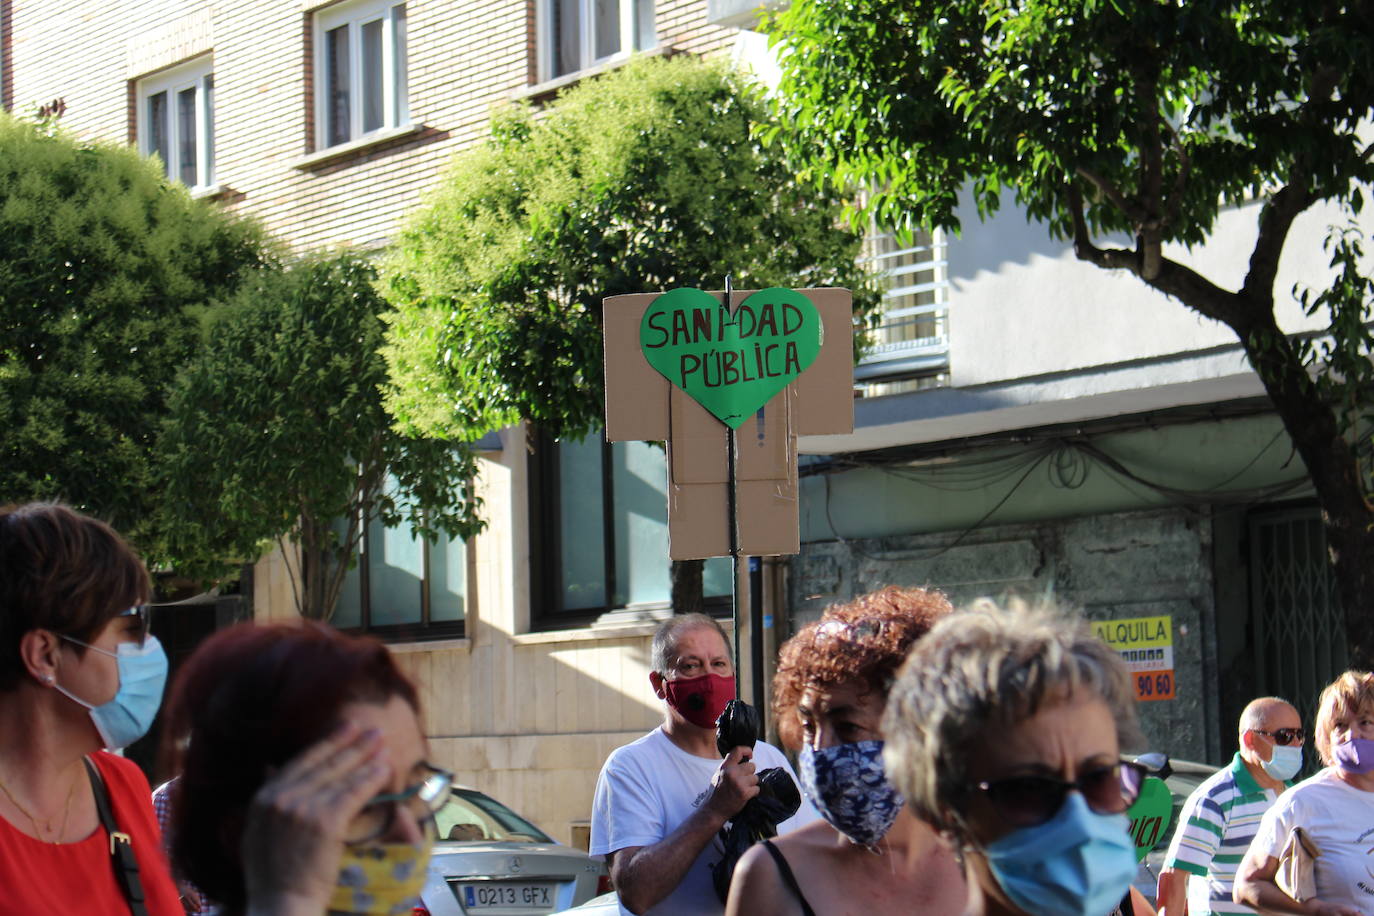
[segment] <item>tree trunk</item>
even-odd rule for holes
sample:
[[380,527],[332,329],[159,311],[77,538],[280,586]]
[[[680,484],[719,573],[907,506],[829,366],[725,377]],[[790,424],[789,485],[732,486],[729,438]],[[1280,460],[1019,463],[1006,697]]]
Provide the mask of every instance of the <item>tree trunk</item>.
[[673,614],[700,613],[704,609],[703,588],[703,579],[704,559],[673,561],[671,565],[671,577],[672,587],[671,596]]
[[1365,497],[1357,456],[1343,435],[1332,406],[1326,402],[1290,340],[1280,332],[1271,311],[1258,320],[1260,333],[1243,334],[1244,347],[1308,472],[1319,500],[1326,539],[1344,617],[1350,666],[1363,670],[1374,670],[1374,513]]

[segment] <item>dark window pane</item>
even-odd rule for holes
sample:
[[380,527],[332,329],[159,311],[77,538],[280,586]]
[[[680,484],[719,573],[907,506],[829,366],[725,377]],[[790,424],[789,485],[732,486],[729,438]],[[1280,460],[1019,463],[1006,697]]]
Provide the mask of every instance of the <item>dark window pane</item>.
[[653,0],[635,0],[635,21],[636,50],[646,50],[656,46],[656,32],[654,20],[654,5]]
[[361,27],[360,49],[361,53],[361,64],[362,128],[364,133],[378,130],[384,125],[383,54],[383,22],[379,19],[364,23]]
[[348,26],[344,25],[328,31],[325,36],[326,106],[326,136],[328,146],[346,142],[353,136],[350,118],[351,99],[350,92],[350,71]]
[[206,184],[213,184],[215,179],[214,158],[214,88],[212,75],[206,75],[203,82],[203,90],[205,94],[205,102],[206,116],[205,133],[202,139],[206,147],[206,160],[209,167],[208,174],[202,177]]
[[581,0],[554,0],[554,11],[552,27],[553,67],[553,76],[561,76],[581,69]]
[[197,186],[198,164],[196,102],[196,88],[180,90],[177,94],[177,118],[179,179],[187,186]]
[[620,52],[620,0],[593,0],[594,6],[595,38],[595,58],[599,60]]
[[[359,562],[347,572],[335,610],[330,622],[336,627],[341,628],[357,627],[362,625],[361,556]],[[332,527],[337,537],[341,540],[347,535],[347,524],[345,519],[340,518],[333,522]],[[365,549],[362,544],[358,546],[360,550]]]
[[407,42],[407,15],[405,5],[395,7],[394,22],[394,56],[395,62],[394,85],[395,97],[394,101],[397,123],[405,123],[408,119],[408,80],[407,75],[408,65]]
[[160,156],[164,170],[170,176],[169,164],[170,158],[168,121],[169,115],[167,93],[163,91],[149,96],[147,100],[147,124],[148,152]]
[[463,620],[465,615],[466,573],[466,544],[461,540],[441,537],[429,546],[430,600],[430,622],[455,621]]
[[731,558],[726,557],[714,557],[706,560],[703,567],[703,597],[731,596],[732,592],[731,582],[732,566]]
[[368,554],[366,558],[369,582],[370,622],[372,626],[381,626],[420,622],[424,567],[422,539],[413,536],[407,525],[387,529],[376,519],[368,525]]
[[559,446],[559,532],[562,549],[561,580],[561,607],[565,610],[582,610],[607,606],[605,558],[604,514],[602,476],[602,447],[599,435],[592,435],[579,442],[564,441]]
[[[668,558],[667,487],[664,450],[643,442],[623,442],[612,444],[612,479],[616,593],[613,597],[613,605],[667,602],[671,596],[670,569]],[[579,486],[578,481],[564,479],[563,486]]]

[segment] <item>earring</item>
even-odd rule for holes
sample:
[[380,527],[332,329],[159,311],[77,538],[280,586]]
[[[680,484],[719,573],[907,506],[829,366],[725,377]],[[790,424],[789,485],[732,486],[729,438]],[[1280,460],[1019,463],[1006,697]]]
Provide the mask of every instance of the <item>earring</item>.
[[53,684],[55,680],[54,675],[48,674],[50,675],[45,675],[43,679],[45,683],[49,684]]

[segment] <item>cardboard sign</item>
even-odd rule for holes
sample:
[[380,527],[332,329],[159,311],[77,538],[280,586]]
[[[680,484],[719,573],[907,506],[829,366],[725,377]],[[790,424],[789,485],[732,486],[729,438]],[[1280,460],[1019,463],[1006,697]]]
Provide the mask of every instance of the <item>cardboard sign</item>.
[[1167,700],[1175,698],[1175,686],[1172,638],[1172,620],[1170,616],[1156,616],[1094,622],[1091,627],[1097,636],[1118,652],[1132,674],[1137,701]]
[[1164,781],[1156,777],[1148,776],[1143,780],[1140,795],[1126,812],[1130,820],[1130,835],[1134,842],[1137,861],[1143,861],[1149,851],[1157,845],[1161,838],[1167,836],[1173,813],[1173,801],[1172,794]]
[[656,298],[644,312],[640,330],[640,346],[647,362],[673,385],[681,389],[726,425],[736,429],[811,365],[822,350],[823,328],[817,309],[802,294],[776,286],[751,294],[730,314],[716,298],[698,289],[676,288]]
[[[666,441],[668,456],[668,509],[670,558],[674,560],[729,556],[727,430],[723,423],[651,365],[640,342],[646,311],[666,294],[646,293],[609,297],[603,301],[607,440]],[[760,409],[748,415],[737,427],[737,516],[740,553],[749,556],[784,555],[800,551],[796,436],[842,434],[853,430],[853,332],[851,295],[847,289],[823,288],[794,290],[815,308],[822,328],[819,354],[811,365]],[[734,302],[748,302],[756,291],[735,291]],[[724,293],[705,293],[719,309]]]

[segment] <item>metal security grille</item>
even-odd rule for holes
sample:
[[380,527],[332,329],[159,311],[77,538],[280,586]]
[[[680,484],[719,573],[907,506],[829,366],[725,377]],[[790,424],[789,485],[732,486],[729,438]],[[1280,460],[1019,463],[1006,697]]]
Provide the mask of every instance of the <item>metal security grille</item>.
[[1326,558],[1326,544],[1317,510],[1304,508],[1261,512],[1251,516],[1249,524],[1251,586],[1251,609],[1258,693],[1285,697],[1295,704],[1309,727],[1315,715],[1318,694],[1347,666],[1347,646],[1334,579]]

